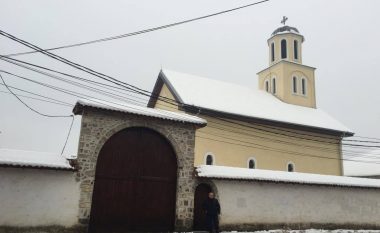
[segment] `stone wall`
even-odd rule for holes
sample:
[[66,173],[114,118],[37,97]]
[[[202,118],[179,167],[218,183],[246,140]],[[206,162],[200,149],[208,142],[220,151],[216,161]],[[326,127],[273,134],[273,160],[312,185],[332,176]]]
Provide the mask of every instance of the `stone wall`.
[[129,127],[144,127],[152,129],[158,132],[167,138],[172,145],[177,156],[178,171],[177,184],[176,217],[175,226],[176,230],[190,230],[193,223],[193,204],[195,186],[194,169],[194,155],[195,129],[194,125],[178,122],[154,118],[104,110],[86,107],[82,113],[82,123],[78,153],[78,174],[77,179],[80,183],[79,221],[83,224],[89,224],[91,203],[97,158],[100,151],[105,142],[114,134],[119,131]]
[[283,183],[248,181],[224,180],[215,180],[214,178],[213,182],[217,188],[218,195],[222,208],[220,222],[222,230],[235,230],[290,229],[306,229],[310,228],[333,229],[380,229],[380,189],[370,188],[357,188]]

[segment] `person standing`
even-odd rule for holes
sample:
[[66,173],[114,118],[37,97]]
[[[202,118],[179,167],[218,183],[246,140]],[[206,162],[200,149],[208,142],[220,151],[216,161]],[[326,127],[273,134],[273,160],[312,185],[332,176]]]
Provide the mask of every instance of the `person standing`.
[[219,233],[219,217],[221,209],[220,206],[219,201],[214,197],[214,193],[209,191],[208,196],[208,197],[204,202],[202,206],[206,214],[206,221],[209,233],[210,232],[211,233],[216,232],[214,233]]

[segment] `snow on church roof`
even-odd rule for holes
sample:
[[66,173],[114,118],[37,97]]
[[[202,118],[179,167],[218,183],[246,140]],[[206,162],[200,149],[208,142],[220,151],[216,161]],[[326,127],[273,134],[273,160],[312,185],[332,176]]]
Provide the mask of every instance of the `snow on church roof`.
[[73,169],[68,160],[62,156],[58,154],[42,152],[30,151],[10,149],[0,149],[0,165],[12,166],[19,167],[28,167],[45,168],[66,169],[70,170]]
[[271,94],[261,90],[257,90],[252,88],[235,84],[206,78],[193,75],[176,72],[165,69],[161,71],[162,76],[164,80],[175,93],[174,93],[182,103],[216,111],[248,117],[263,119],[297,125],[306,126],[348,133],[352,135],[352,131],[320,109],[311,108],[289,104],[283,102]]
[[116,111],[123,112],[152,117],[181,122],[204,125],[207,124],[207,121],[201,118],[187,114],[183,113],[179,113],[160,109],[156,109],[145,107],[134,105],[123,103],[114,103],[106,102],[98,100],[78,100],[74,110],[79,106],[88,106],[96,108],[111,110]]
[[196,168],[197,176],[200,177],[223,179],[250,180],[291,183],[293,183],[323,185],[339,186],[380,188],[380,180],[376,179],[358,178],[340,176],[324,175],[304,173],[279,171],[265,170],[242,168],[220,166],[206,165],[202,165]]

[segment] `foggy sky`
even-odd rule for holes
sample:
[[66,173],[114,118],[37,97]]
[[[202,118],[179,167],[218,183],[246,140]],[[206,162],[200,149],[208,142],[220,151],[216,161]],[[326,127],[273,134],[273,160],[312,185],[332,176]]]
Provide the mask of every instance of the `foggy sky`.
[[[336,118],[359,135],[380,138],[380,78],[379,74],[380,62],[380,20],[377,14],[380,7],[380,1],[326,0],[272,0],[266,3],[223,15],[167,29],[132,37],[74,48],[54,51],[54,53],[147,90],[151,90],[161,67],[178,71],[249,86],[257,88],[257,72],[268,66],[268,48],[266,42],[270,35],[279,25],[283,14],[288,17],[288,25],[297,27],[305,37],[303,45],[303,64],[316,67],[316,86],[317,106]],[[172,1],[167,0],[153,1],[142,0],[136,1],[96,1],[92,0],[74,1],[62,1],[40,0],[28,1],[0,0],[0,29],[44,48],[47,48],[131,32],[187,19],[250,3],[255,1],[210,0]],[[60,153],[70,124],[70,119],[51,119],[40,116],[27,109],[11,95],[0,93],[0,148],[10,148],[53,152]],[[7,75],[3,75],[8,84],[31,91],[61,99],[74,104],[77,99],[48,89],[19,80]],[[62,64],[39,54],[20,56],[16,58],[96,80],[96,78]],[[55,85],[83,92],[82,90],[0,61],[0,69],[9,71]],[[26,102],[40,111],[49,114],[71,114],[71,108],[25,99]],[[0,37],[0,55],[30,50],[6,38]],[[70,138],[66,154],[76,154],[79,132],[80,117],[76,117],[73,133]],[[0,91],[5,91],[4,87],[0,85]]]

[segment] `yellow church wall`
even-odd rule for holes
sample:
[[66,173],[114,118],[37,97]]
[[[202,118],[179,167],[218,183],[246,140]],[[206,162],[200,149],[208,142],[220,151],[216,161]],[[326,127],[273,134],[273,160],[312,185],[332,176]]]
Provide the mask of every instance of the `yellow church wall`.
[[[156,108],[157,108],[170,111],[179,112],[178,107],[174,105],[168,103],[161,100],[157,100],[155,107]],[[175,99],[168,87],[164,84],[160,92],[159,96],[169,98],[167,99],[175,100]]]
[[[207,126],[196,130],[194,166],[205,164],[205,156],[210,152],[214,157],[215,161],[215,165],[238,167],[247,167],[249,158],[253,157],[256,161],[256,169],[262,169],[286,171],[288,162],[293,162],[295,165],[295,172],[302,172],[335,175],[342,175],[340,144],[340,138],[331,136],[326,139],[318,138],[328,136],[321,134],[311,133],[307,131],[299,131],[289,128],[279,128],[273,129],[255,123],[246,123],[242,121],[235,121],[231,123],[212,117],[204,115],[198,115],[208,121]],[[163,102],[158,101],[154,108],[157,108],[174,111],[179,111],[178,109]],[[163,85],[160,95],[174,99],[166,85]],[[295,135],[304,139],[284,136],[278,134],[286,134]],[[295,134],[282,131],[287,130]],[[273,131],[274,133],[264,132],[266,131]]]
[[[318,137],[326,137],[326,135],[294,130],[287,128],[268,129],[267,127],[252,123],[247,126],[241,126],[248,123],[234,121],[238,124],[223,121],[208,116],[200,115],[208,121],[208,125],[196,131],[195,152],[195,166],[205,164],[205,157],[209,152],[215,157],[215,165],[239,167],[248,168],[248,159],[252,157],[256,160],[256,169],[262,169],[287,171],[287,165],[290,161],[294,163],[296,172],[313,173],[335,175],[342,175],[340,143],[340,138],[331,136],[327,139]],[[278,134],[298,135],[297,138],[284,136]],[[306,134],[316,136],[316,137],[301,135],[299,134]],[[284,129],[295,133],[288,133],[283,131]],[[271,131],[279,134],[270,133],[261,130]]]
[[[286,60],[298,63],[302,63],[302,36],[292,33],[286,33],[282,34],[279,34],[272,37],[268,39],[269,63],[271,65],[276,63],[284,59],[281,59],[281,40],[285,39],[287,43],[287,56]],[[298,59],[294,59],[294,40],[298,40]],[[274,43],[275,51],[275,59],[273,62],[271,59],[271,44]]]
[[[302,106],[315,108],[316,106],[315,87],[314,68],[293,63],[284,61],[280,61],[272,66],[258,73],[258,81],[259,89],[265,90],[265,81],[269,79],[270,89],[270,93],[272,89],[272,78],[275,77],[276,79],[276,96],[281,100],[287,103],[298,105]],[[306,85],[306,95],[301,94],[301,79],[304,78],[307,80]],[[293,93],[293,76],[296,76],[298,80],[297,93]]]

